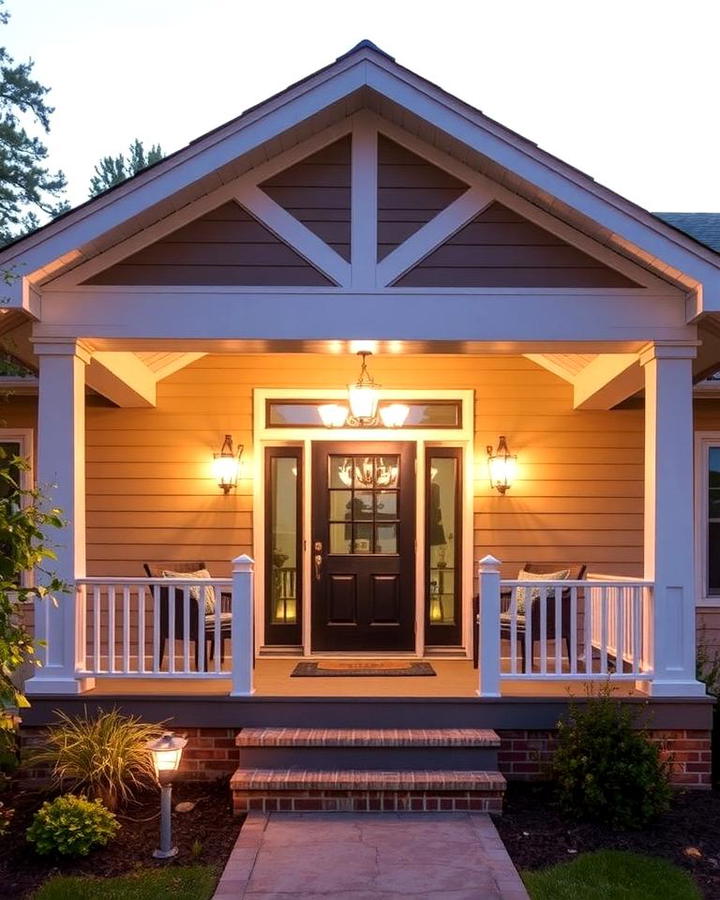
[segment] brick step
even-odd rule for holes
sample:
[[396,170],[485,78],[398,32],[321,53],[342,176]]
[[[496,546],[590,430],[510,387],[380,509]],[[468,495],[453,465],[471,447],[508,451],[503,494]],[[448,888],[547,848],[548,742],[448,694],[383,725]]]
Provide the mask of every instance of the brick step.
[[496,732],[483,729],[330,729],[249,728],[238,733],[236,740],[239,750],[239,765],[246,769],[292,769],[320,771],[329,770],[374,770],[381,771],[404,770],[497,770],[497,753],[500,742]]
[[238,747],[276,746],[295,747],[319,746],[408,747],[500,747],[500,739],[494,730],[465,728],[411,729],[336,729],[314,728],[277,728],[245,728],[237,734],[235,741]]
[[469,771],[446,770],[380,771],[367,769],[303,771],[294,769],[238,768],[231,779],[234,811],[239,814],[253,809],[268,811],[316,810],[333,811],[410,811],[465,810],[501,812],[506,781],[498,771],[473,770]]

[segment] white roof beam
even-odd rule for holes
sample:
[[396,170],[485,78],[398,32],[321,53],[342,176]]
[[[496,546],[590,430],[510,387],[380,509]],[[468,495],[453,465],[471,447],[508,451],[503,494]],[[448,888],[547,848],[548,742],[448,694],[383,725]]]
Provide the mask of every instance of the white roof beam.
[[157,402],[156,375],[132,352],[109,352],[101,351],[94,353],[86,371],[86,384],[93,389],[120,407],[137,408],[155,407]]
[[644,384],[643,374],[636,354],[602,354],[577,373],[573,380],[573,405],[575,409],[610,409],[642,389]]

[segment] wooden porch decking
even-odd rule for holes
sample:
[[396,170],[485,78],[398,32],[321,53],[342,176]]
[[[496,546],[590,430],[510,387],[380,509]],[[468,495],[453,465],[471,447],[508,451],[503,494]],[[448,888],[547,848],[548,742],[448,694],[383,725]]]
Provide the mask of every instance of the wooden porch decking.
[[[254,672],[256,697],[325,697],[472,698],[477,696],[478,673],[470,660],[429,658],[436,672],[436,676],[308,677],[294,678],[289,676],[301,658],[258,658]],[[230,679],[154,678],[150,676],[146,678],[97,678],[95,687],[82,696],[89,697],[130,696],[153,694],[168,696],[227,696],[230,691]],[[529,679],[500,683],[503,697],[583,697],[585,693],[585,684],[582,679],[570,681],[543,681]],[[615,682],[613,686],[617,696],[646,696],[631,682]]]

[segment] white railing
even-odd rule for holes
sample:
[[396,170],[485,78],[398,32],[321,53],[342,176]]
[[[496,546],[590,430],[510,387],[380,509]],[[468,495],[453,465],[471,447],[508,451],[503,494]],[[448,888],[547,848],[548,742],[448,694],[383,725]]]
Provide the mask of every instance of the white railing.
[[205,678],[228,677],[222,670],[225,653],[224,640],[230,637],[232,579],[153,578],[86,578],[77,580],[81,616],[85,623],[85,675],[106,677],[175,676]]
[[253,636],[252,598],[253,566],[248,556],[233,560],[233,578],[82,578],[76,580],[78,619],[80,630],[80,660],[78,676],[100,678],[160,678],[231,679],[232,695],[252,694]]
[[652,681],[652,618],[653,584],[639,579],[591,574],[586,580],[500,580],[498,560],[487,556],[478,566],[479,598],[480,695],[499,696],[501,681],[524,680],[623,680]]

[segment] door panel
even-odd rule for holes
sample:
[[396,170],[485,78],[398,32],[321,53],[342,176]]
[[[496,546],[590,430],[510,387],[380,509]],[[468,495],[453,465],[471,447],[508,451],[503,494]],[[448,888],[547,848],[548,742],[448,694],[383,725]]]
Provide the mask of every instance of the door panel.
[[415,645],[414,543],[415,539],[415,444],[408,442],[384,443],[336,443],[318,442],[313,445],[312,525],[313,556],[312,615],[312,645],[314,650],[413,650]]

